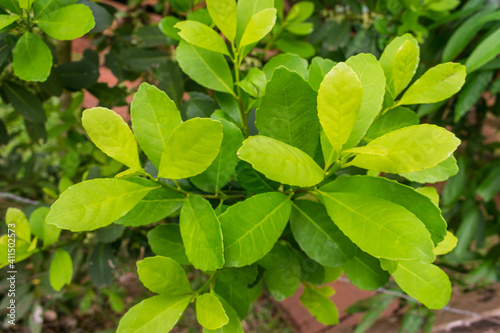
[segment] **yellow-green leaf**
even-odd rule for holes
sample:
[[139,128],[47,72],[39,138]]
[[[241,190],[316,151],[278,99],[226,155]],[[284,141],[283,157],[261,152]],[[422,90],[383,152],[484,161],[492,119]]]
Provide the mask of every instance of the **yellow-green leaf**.
[[266,36],[270,32],[274,25],[276,20],[276,8],[267,8],[253,15],[247,25],[244,31],[240,41],[240,47],[242,47],[257,42]]
[[223,306],[217,297],[209,293],[205,293],[197,297],[196,302],[196,314],[198,323],[205,328],[211,330],[215,330],[224,326],[229,323],[229,317],[227,316]]
[[49,278],[51,286],[58,292],[65,284],[70,284],[73,272],[73,267],[72,260],[68,252],[62,249],[58,249],[54,254],[53,258],[50,265],[50,269]]
[[82,123],[93,143],[107,155],[124,164],[132,169],[142,169],[139,158],[136,140],[129,127],[121,117],[113,111],[106,108],[96,107],[84,111],[82,117]]
[[202,23],[195,21],[188,20],[177,23],[174,27],[180,29],[178,33],[181,38],[194,45],[211,51],[229,55],[229,52],[227,46],[221,36],[210,27]]
[[437,245],[433,250],[434,254],[437,255],[442,255],[450,252],[456,247],[458,240],[451,232],[447,231],[447,233],[444,239],[444,240],[437,244]]
[[335,152],[339,153],[343,145],[347,142],[357,120],[362,100],[363,92],[361,83],[355,72],[348,66],[344,63],[338,63],[325,77],[320,86],[317,99],[319,119],[326,136],[329,140]]
[[236,35],[237,23],[237,9],[235,0],[207,0],[206,2],[208,11],[211,17],[215,24],[222,32],[229,41],[233,43],[235,39]]

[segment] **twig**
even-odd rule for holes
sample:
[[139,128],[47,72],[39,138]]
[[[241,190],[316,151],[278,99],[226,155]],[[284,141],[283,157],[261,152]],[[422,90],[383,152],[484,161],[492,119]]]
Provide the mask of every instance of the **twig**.
[[5,192],[0,192],[0,198],[6,198],[14,200],[20,202],[32,205],[36,205],[40,203],[38,201],[25,198],[9,193]]

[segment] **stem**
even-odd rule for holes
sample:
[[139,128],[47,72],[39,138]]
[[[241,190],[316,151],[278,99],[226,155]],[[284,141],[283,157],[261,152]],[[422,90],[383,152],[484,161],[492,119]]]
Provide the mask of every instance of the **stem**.
[[208,287],[213,281],[215,277],[217,271],[215,271],[211,273],[207,281],[197,290],[196,291],[196,295],[198,295]]
[[245,111],[241,97],[241,89],[238,84],[240,81],[240,74],[239,69],[241,65],[242,60],[239,55],[239,51],[235,48],[234,44],[231,44],[234,57],[232,60],[234,65],[235,77],[235,82],[237,93],[236,98],[238,102],[241,120],[241,125],[243,132],[244,138],[248,137],[249,133],[248,128],[248,122],[247,115]]

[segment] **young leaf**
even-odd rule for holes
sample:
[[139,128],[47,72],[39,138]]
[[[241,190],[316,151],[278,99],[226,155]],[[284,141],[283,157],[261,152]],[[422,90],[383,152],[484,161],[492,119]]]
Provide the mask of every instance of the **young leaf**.
[[240,48],[257,42],[266,36],[270,32],[274,25],[276,20],[276,8],[267,8],[253,15],[249,21],[243,33],[239,44]]
[[168,332],[174,327],[191,300],[193,296],[189,294],[187,295],[175,295],[177,296],[163,295],[155,296],[147,299],[132,307],[121,319],[116,333],[157,333]]
[[433,250],[433,251],[436,256],[438,255],[442,255],[450,252],[456,247],[458,240],[451,232],[447,231],[447,233],[444,239],[444,240],[437,244],[437,245]]
[[51,285],[56,291],[60,291],[62,287],[66,284],[70,284],[73,272],[73,265],[72,260],[68,252],[62,249],[58,249],[55,253],[50,265],[50,271],[49,276]]
[[177,23],[174,27],[180,30],[179,36],[191,44],[204,49],[215,52],[224,54],[230,56],[227,46],[224,41],[219,34],[212,29],[208,26],[199,22],[187,20]]
[[223,129],[223,137],[219,153],[210,166],[202,173],[189,179],[197,187],[204,191],[214,193],[220,190],[228,182],[235,171],[236,166],[239,160],[236,154],[243,141],[243,135],[240,129],[230,122],[224,119],[220,119]]
[[149,257],[137,262],[137,270],[141,281],[147,288],[153,292],[164,295],[176,295],[190,293],[192,292],[189,281],[183,268],[174,260],[170,258],[159,256]]
[[337,63],[331,60],[319,57],[314,57],[311,62],[309,69],[308,76],[308,80],[313,89],[317,91],[319,88],[321,83],[326,75]]
[[42,31],[51,37],[60,40],[71,40],[81,37],[92,29],[96,25],[90,8],[82,4],[73,4],[55,10],[48,13],[44,12],[38,20],[38,25]]
[[434,183],[447,180],[449,178],[457,174],[459,170],[455,157],[452,155],[446,159],[442,162],[431,168],[420,171],[411,172],[407,173],[400,173],[400,176],[404,177],[409,180],[414,182],[423,183]]
[[333,302],[329,298],[334,292],[329,285],[318,289],[314,289],[310,287],[305,287],[303,293],[300,298],[301,302],[318,321],[326,325],[334,325],[339,323],[339,316],[337,308]]
[[163,224],[156,227],[147,234],[149,244],[153,252],[157,255],[172,258],[180,264],[183,265],[189,265],[190,263],[186,255],[185,250],[180,231],[180,228],[178,224]]
[[366,253],[358,249],[357,254],[346,262],[343,266],[344,271],[350,282],[362,290],[375,290],[383,286],[389,282],[390,275],[385,271],[381,267],[380,261]]
[[393,98],[396,98],[399,94],[408,84],[411,80],[419,63],[419,48],[417,40],[412,35],[407,33],[394,39],[384,50],[380,58],[380,63],[385,75],[387,88]]
[[220,328],[224,326],[229,323],[229,318],[226,313],[223,306],[219,300],[214,294],[206,293],[201,295],[196,298],[196,314],[198,323],[205,328],[211,330],[215,330]]
[[274,139],[263,136],[253,136],[245,140],[242,147],[238,151],[239,158],[250,163],[257,171],[261,172],[269,179],[290,185],[305,187],[315,185],[323,179],[324,175],[321,169],[309,155],[296,148]]
[[356,146],[363,137],[379,112],[383,101],[385,90],[385,78],[384,73],[377,59],[372,54],[359,54],[348,59],[346,63],[356,74],[360,80],[363,92],[359,114],[348,140],[344,145],[344,149]]
[[180,229],[187,257],[195,268],[205,271],[213,271],[221,268],[224,264],[224,249],[221,228],[221,224],[209,202],[197,195],[189,195],[181,210],[180,221]]
[[163,178],[180,179],[194,176],[203,172],[209,167],[217,156],[219,152],[222,140],[222,126],[220,122],[205,118],[193,118],[183,123],[174,130],[168,141],[162,156],[158,175]]
[[155,187],[145,187],[128,181],[117,179],[94,179],[79,183],[71,187],[60,195],[59,199],[53,204],[49,213],[46,219],[46,223],[53,224],[63,229],[68,229],[72,231],[88,231],[103,227],[112,223],[132,209],[135,205],[151,191]]
[[118,219],[115,223],[127,226],[132,226],[136,227],[157,222],[169,216],[179,209],[184,201],[185,197],[181,194],[171,189],[163,187],[151,191],[131,210],[126,214]]
[[[5,222],[8,228],[15,231],[16,238],[23,240],[29,243],[31,240],[31,228],[25,214],[21,210],[17,208],[9,207],[7,210],[5,217]],[[12,224],[13,226],[8,226]]]
[[274,0],[242,0],[237,2],[237,30],[236,39],[238,42],[241,38],[252,17],[257,13],[269,8],[274,8]]
[[282,194],[277,192],[270,192],[257,195],[230,207],[228,210],[219,216],[223,235],[225,258],[227,267],[240,267],[254,263],[271,250],[283,231],[288,221],[291,210],[291,206],[289,198]]
[[390,201],[405,208],[415,215],[419,220],[423,222],[430,233],[433,240],[434,244],[441,242],[446,234],[446,222],[442,216],[440,210],[425,196],[417,192],[413,188],[382,177],[360,176],[344,176],[338,178],[334,181],[320,188],[322,192],[341,192],[358,193],[376,197]]
[[421,104],[434,103],[441,101],[450,97],[460,90],[465,81],[466,73],[466,67],[457,63],[443,63],[435,66],[425,72],[417,81],[413,83],[403,95],[401,99],[398,103],[400,105]]
[[147,83],[142,83],[134,97],[130,108],[133,130],[139,144],[152,163],[158,168],[160,164],[161,157],[166,148],[167,142],[175,128],[179,126],[182,122],[180,114],[174,102],[165,93],[154,86]]
[[18,41],[13,51],[13,66],[15,74],[20,78],[27,81],[37,81],[42,82],[46,80],[50,73],[52,65],[52,54],[50,50],[43,40],[38,36],[30,32],[25,32]]
[[338,63],[325,77],[321,84],[318,93],[318,114],[321,125],[335,152],[340,152],[342,147],[349,138],[357,120],[362,100],[363,92],[361,83],[355,72],[344,63]]
[[214,296],[216,296],[222,305],[226,314],[229,319],[228,323],[222,327],[215,330],[211,330],[203,327],[203,333],[244,333],[240,320],[236,312],[233,308],[225,299],[218,295],[214,293]]
[[349,259],[355,255],[357,248],[339,229],[331,219],[323,205],[319,203],[307,200],[295,200],[293,204],[292,214],[290,219],[292,231],[295,238],[302,250],[311,258],[323,265],[333,267],[342,265]]
[[320,126],[316,109],[316,104],[317,94],[303,78],[298,73],[292,72],[284,67],[278,67],[274,72],[272,77],[266,86],[266,93],[261,99],[260,106],[256,111],[256,120],[255,124],[260,134],[275,139],[279,140],[287,144],[298,148],[312,157],[314,157],[319,139],[318,135]]
[[399,261],[394,266],[397,268],[390,267],[389,271],[392,275],[399,286],[410,296],[421,302],[430,309],[442,309],[449,301],[451,293],[451,285],[448,276],[438,267],[430,263],[419,261]]
[[235,95],[233,91],[233,79],[228,65],[222,54],[200,48],[184,41],[181,41],[176,49],[177,59],[182,70],[192,79],[198,83],[210,89]]
[[253,66],[248,72],[244,79],[237,83],[242,89],[253,97],[257,98],[261,97],[264,93],[266,86],[267,81],[264,73],[259,69]]
[[467,59],[465,63],[465,67],[467,68],[467,73],[469,74],[476,70],[496,57],[497,57],[500,52],[500,30],[497,30],[490,35],[485,39],[478,45]]
[[386,112],[377,119],[372,124],[366,133],[364,139],[369,142],[385,134],[389,133],[398,129],[410,126],[419,124],[419,118],[417,114],[413,111],[405,107],[397,107]]
[[36,236],[43,241],[44,246],[48,246],[54,244],[58,239],[62,230],[59,228],[57,226],[45,223],[46,216],[49,214],[50,209],[46,207],[41,207],[37,209],[30,215],[29,222],[31,229],[31,233]]
[[215,24],[222,32],[228,40],[232,43],[234,43],[236,35],[237,23],[237,9],[235,0],[207,0],[206,2],[208,11]]
[[123,119],[113,111],[105,108],[98,107],[85,110],[82,115],[82,124],[94,144],[107,155],[124,164],[133,169],[142,170],[138,154],[137,144],[133,135],[130,129]]
[[[389,201],[372,196],[355,193],[346,193],[324,192],[320,191],[321,196],[329,215],[335,223],[343,232],[348,237],[361,249],[374,257],[398,260],[421,260],[431,262],[436,258],[432,251],[434,247],[429,233],[422,222],[413,214],[405,208]],[[369,235],[378,235],[375,238]]]
[[424,170],[433,167],[447,159],[453,153],[460,143],[460,140],[452,133],[441,127],[428,124],[423,124],[407,127],[391,132],[373,140],[365,146],[346,150],[345,153],[353,153],[358,155],[348,164],[362,168],[384,172],[393,173],[404,173]]
[[415,191],[426,196],[427,197],[437,206],[439,206],[439,195],[437,192],[436,188],[429,186],[424,186],[422,187],[416,188]]

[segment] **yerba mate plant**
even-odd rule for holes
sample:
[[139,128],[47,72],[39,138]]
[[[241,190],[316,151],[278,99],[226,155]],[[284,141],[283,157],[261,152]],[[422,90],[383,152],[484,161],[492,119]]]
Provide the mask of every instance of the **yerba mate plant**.
[[[431,309],[441,309],[449,301],[451,286],[447,275],[433,263],[436,257],[453,249],[457,239],[449,232],[439,209],[436,190],[429,187],[412,188],[393,179],[423,184],[449,178],[459,170],[452,154],[461,142],[450,132],[436,125],[420,124],[417,116],[407,105],[434,103],[448,98],[461,89],[466,75],[465,67],[456,63],[444,63],[430,69],[410,85],[419,63],[419,45],[410,34],[393,39],[378,61],[372,54],[358,54],[341,63],[316,57],[310,63],[296,55],[286,54],[273,57],[263,69],[253,68],[246,73],[239,72],[242,60],[272,29],[276,19],[273,0],[259,1],[207,0],[208,12],[223,35],[201,23],[189,20],[176,23],[181,39],[176,56],[183,71],[198,84],[214,91],[220,107],[210,118],[193,118],[183,121],[175,103],[163,92],[148,83],[141,84],[131,104],[132,132],[122,118],[107,108],[95,108],[84,111],[82,121],[91,140],[105,153],[129,168],[112,178],[86,180],[68,188],[51,207],[45,223],[76,232],[96,230],[114,223],[132,227],[148,225],[179,214],[178,223],[160,223],[148,233],[149,244],[156,255],[137,262],[139,278],[145,286],[158,295],[144,300],[130,309],[120,321],[118,332],[164,332],[172,329],[190,303],[194,303],[198,321],[206,332],[243,332],[240,320],[247,315],[250,303],[257,299],[264,284],[276,300],[282,300],[295,293],[300,284],[305,288],[300,300],[321,323],[332,324],[338,323],[337,308],[329,298],[335,290],[322,284],[336,280],[343,271],[352,283],[362,289],[374,290],[386,284],[391,274],[402,290]],[[206,284],[193,291],[183,267],[189,265],[207,274]],[[137,143],[150,161],[142,164]],[[68,260],[69,256],[59,255],[53,260]]]

